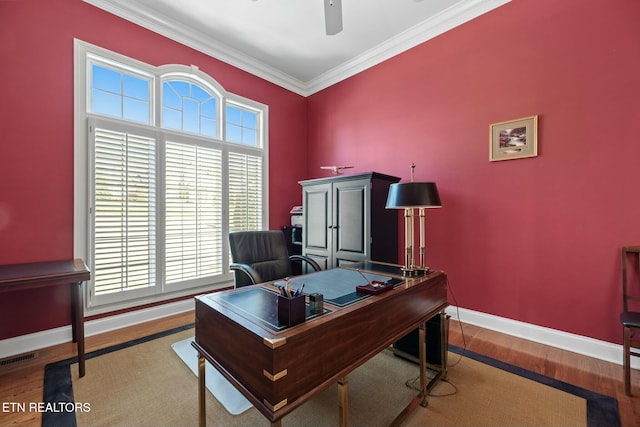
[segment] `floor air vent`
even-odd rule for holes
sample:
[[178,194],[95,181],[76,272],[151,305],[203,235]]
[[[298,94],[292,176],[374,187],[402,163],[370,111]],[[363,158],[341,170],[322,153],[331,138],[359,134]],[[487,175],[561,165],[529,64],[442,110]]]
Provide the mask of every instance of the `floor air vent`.
[[13,364],[33,359],[38,357],[38,353],[36,352],[29,352],[31,353],[27,353],[19,355],[8,357],[9,358],[0,359],[0,367],[4,367]]

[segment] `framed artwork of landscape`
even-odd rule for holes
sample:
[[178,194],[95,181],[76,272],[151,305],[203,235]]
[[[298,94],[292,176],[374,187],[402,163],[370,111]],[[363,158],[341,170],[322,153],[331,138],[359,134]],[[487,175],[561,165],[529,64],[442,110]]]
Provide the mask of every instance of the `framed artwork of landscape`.
[[497,161],[533,157],[537,156],[537,137],[538,115],[498,123],[490,125],[490,161]]

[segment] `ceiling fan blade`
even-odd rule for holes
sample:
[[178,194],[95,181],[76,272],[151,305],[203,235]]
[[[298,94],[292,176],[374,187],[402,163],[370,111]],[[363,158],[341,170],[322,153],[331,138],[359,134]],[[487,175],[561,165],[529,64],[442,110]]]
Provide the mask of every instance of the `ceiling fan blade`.
[[342,18],[342,0],[324,0],[324,6],[325,15],[326,35],[334,35],[342,31],[343,27]]

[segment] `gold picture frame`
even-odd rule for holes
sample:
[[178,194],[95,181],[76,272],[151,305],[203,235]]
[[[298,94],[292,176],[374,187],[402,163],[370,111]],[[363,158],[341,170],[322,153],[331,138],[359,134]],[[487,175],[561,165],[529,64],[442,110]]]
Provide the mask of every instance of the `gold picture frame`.
[[534,157],[538,156],[537,141],[538,115],[502,122],[490,125],[490,161],[498,161]]

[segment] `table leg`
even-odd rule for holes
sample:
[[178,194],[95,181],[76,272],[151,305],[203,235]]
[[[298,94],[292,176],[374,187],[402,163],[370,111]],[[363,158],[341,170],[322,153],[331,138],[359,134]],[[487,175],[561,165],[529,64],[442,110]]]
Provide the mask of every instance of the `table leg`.
[[70,294],[71,308],[70,310],[71,314],[72,336],[72,341],[73,343],[77,342],[77,333],[76,322],[77,318],[76,314],[77,296],[77,288],[76,290],[77,283],[70,283]]
[[199,427],[206,427],[206,402],[205,369],[205,359],[202,354],[198,353],[198,395],[199,417]]
[[72,338],[74,342],[77,342],[77,348],[79,372],[79,377],[85,377],[85,364],[84,321],[83,298],[83,282],[71,283],[72,293],[71,291],[72,333]]
[[348,380],[346,375],[338,380],[339,409],[340,427],[348,427]]

